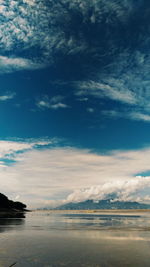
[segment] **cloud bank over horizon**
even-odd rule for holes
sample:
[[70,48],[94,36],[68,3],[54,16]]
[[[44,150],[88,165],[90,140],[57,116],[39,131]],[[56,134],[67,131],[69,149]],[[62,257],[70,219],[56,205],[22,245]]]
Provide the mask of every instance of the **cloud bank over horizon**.
[[[74,191],[73,193],[68,196],[65,202],[82,202],[87,200],[91,200],[96,201],[112,198],[112,202],[115,201],[133,201],[146,202],[150,203],[150,197],[148,191],[146,190],[144,189],[150,189],[150,177],[147,177],[137,176],[135,177],[130,179],[126,181],[117,180],[114,182],[107,182],[101,185],[97,186],[92,186],[92,187]],[[146,195],[144,191],[147,191]]]
[[[16,198],[16,192],[19,192],[20,199],[33,207],[55,206],[61,203],[84,201],[88,199],[99,200],[106,198],[111,194],[115,194],[117,200],[128,201],[135,201],[150,202],[148,192],[150,185],[150,178],[147,174],[145,178],[142,173],[149,171],[149,161],[150,149],[143,149],[135,151],[112,151],[108,154],[96,154],[88,150],[79,149],[72,147],[53,147],[56,141],[50,140],[32,140],[32,142],[0,141],[1,152],[0,150],[1,162],[0,168],[1,170],[0,177],[1,187],[8,196]],[[137,176],[140,172],[142,176]]]

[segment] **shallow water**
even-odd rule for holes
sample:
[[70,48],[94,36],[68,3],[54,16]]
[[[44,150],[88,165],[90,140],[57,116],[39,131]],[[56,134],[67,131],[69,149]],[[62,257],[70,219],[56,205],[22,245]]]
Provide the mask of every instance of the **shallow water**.
[[43,267],[57,267],[61,266],[76,267],[80,266],[89,267],[119,267],[128,266],[145,267],[150,266],[150,212],[110,213],[102,212],[100,213],[62,212],[38,211],[27,214],[25,219],[0,219],[0,267],[8,267],[12,264],[17,263],[13,266],[28,267],[32,266]]

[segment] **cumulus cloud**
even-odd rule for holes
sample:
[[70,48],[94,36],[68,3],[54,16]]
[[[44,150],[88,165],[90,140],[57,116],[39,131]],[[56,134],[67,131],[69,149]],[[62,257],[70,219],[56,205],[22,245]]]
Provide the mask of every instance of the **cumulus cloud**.
[[[127,151],[111,151],[108,155],[100,154],[96,154],[88,150],[76,149],[72,147],[66,147],[48,148],[36,149],[36,147],[27,143],[27,149],[25,148],[25,144],[20,144],[20,148],[16,148],[18,151],[23,149],[23,153],[15,153],[15,163],[8,165],[3,160],[1,164],[5,164],[5,168],[1,166],[0,178],[1,190],[10,196],[20,194],[20,200],[24,201],[29,205],[36,207],[40,206],[49,205],[63,203],[70,201],[82,201],[88,199],[93,199],[95,200],[104,198],[113,193],[116,193],[116,199],[125,200],[132,200],[149,201],[149,193],[150,177],[135,177],[139,174],[149,170],[150,149]],[[1,157],[6,156],[10,150],[10,143],[6,152],[2,150]]]
[[[141,192],[145,189],[149,188],[150,190],[150,177],[142,177],[138,176],[140,177],[131,178],[130,180],[126,181],[117,180],[114,182],[104,183],[103,185],[97,186],[93,186],[89,188],[78,190],[74,192],[68,196],[66,202],[78,202],[85,201],[89,199],[93,200],[95,201],[109,198],[113,196],[112,202],[113,201],[148,201],[150,200],[150,196],[149,195],[143,196],[141,196]],[[140,196],[138,196],[138,193],[140,193]]]

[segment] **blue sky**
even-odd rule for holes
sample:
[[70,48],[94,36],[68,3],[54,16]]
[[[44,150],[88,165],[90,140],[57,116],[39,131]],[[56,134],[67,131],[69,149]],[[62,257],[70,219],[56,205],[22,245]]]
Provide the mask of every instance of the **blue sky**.
[[[150,117],[150,81],[149,77],[150,63],[150,15],[150,3],[146,0],[85,0],[62,0],[54,1],[34,0],[8,1],[0,2],[0,86],[0,124],[1,186],[1,191],[5,193],[10,197],[24,201],[31,206],[37,206],[52,205],[70,199],[78,201],[82,199],[100,199],[109,193],[119,191],[118,199],[149,201],[149,185]],[[127,173],[125,162],[129,165],[129,172]],[[134,190],[129,192],[132,183]],[[113,175],[107,171],[112,168]],[[114,187],[114,183],[118,183],[118,188]],[[103,192],[98,189],[103,185]],[[39,161],[36,166],[36,157]],[[124,188],[126,195],[122,194]],[[123,168],[118,168],[118,163]],[[28,174],[31,178],[27,179]]]

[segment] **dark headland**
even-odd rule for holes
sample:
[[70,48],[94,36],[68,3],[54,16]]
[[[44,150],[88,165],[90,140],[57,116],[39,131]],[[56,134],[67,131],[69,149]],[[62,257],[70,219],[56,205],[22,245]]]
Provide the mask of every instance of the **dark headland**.
[[16,217],[18,218],[23,217],[24,217],[24,213],[27,211],[27,207],[24,203],[16,201],[9,200],[8,197],[1,193],[0,194],[0,218],[6,217],[5,218],[11,217],[12,218]]

